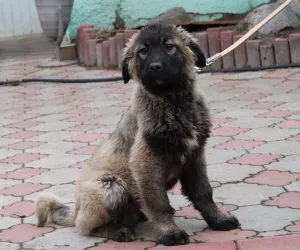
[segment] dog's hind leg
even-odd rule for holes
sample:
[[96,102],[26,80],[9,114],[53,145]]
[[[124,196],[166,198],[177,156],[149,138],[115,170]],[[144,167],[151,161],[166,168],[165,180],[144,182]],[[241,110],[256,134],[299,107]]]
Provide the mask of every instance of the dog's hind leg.
[[88,181],[83,184],[79,193],[79,209],[76,221],[76,226],[79,230],[81,235],[97,236],[112,239],[116,241],[130,241],[135,238],[134,233],[124,226],[115,222],[115,218],[122,214],[122,210],[124,210],[128,202],[128,191],[123,181],[119,178],[109,173],[106,173],[99,176],[98,180]]

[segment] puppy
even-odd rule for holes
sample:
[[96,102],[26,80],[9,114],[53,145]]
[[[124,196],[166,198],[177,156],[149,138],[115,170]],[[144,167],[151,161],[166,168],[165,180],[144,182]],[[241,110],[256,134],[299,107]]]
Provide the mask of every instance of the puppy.
[[[153,24],[143,28],[132,37],[124,50],[122,61],[122,75],[126,84],[132,77],[137,83],[131,105],[125,113],[112,134],[100,144],[99,149],[87,163],[76,183],[76,197],[75,206],[63,205],[55,195],[45,193],[40,196],[36,203],[36,212],[38,220],[38,226],[44,226],[49,216],[55,224],[78,227],[81,235],[88,235],[104,237],[119,241],[131,241],[135,239],[134,227],[138,221],[148,219],[160,235],[159,242],[165,245],[176,245],[188,243],[188,235],[175,224],[173,218],[174,210],[170,205],[167,192],[180,180],[182,192],[202,215],[209,226],[215,230],[230,230],[238,227],[239,223],[236,218],[220,211],[213,200],[213,193],[207,176],[205,154],[205,148],[206,142],[210,135],[211,125],[210,116],[204,98],[195,88],[195,75],[194,66],[204,67],[206,60],[198,44],[191,34],[180,27],[160,24]],[[134,225],[129,225],[128,221],[134,221]]]

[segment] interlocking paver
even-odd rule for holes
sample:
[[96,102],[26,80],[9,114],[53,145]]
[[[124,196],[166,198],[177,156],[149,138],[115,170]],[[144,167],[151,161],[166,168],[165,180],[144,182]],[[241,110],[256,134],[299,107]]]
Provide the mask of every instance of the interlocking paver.
[[[300,155],[299,147],[300,95],[299,68],[272,71],[250,72],[234,74],[198,74],[196,88],[202,90],[211,110],[214,128],[207,144],[206,154],[210,183],[214,190],[214,197],[219,207],[237,216],[241,223],[241,229],[226,232],[210,230],[201,216],[181,193],[179,182],[168,194],[172,206],[176,209],[175,222],[190,235],[191,244],[169,249],[221,249],[235,250],[236,246],[233,240],[237,240],[241,249],[247,247],[241,239],[300,233],[299,227]],[[104,239],[79,236],[77,228],[65,228],[50,224],[44,229],[51,231],[45,233],[35,226],[37,221],[34,212],[34,202],[40,193],[48,191],[59,196],[64,203],[75,203],[75,181],[81,168],[98,148],[99,143],[114,130],[122,114],[127,108],[135,84],[132,80],[127,86],[120,82],[71,84],[29,83],[14,87],[2,86],[0,93],[0,225],[6,229],[0,233],[0,249],[68,249],[72,250],[125,248],[124,249],[165,248],[155,242],[158,233],[147,223],[141,223],[137,229],[138,240],[130,243],[118,243],[111,241],[102,244]],[[38,68],[39,62],[46,64],[45,53],[51,58],[53,49],[49,45],[49,51],[43,49],[22,59],[19,51],[15,58],[6,57],[0,61],[0,81],[3,76],[14,76],[27,77],[52,75],[65,78],[90,78],[115,75],[120,75],[120,71],[91,70],[75,65],[44,69]],[[270,250],[258,240],[253,246],[257,250],[259,244]],[[33,52],[40,44],[34,43]],[[26,242],[21,245],[10,242]],[[27,46],[18,46],[18,51]]]
[[[253,206],[248,206],[242,207],[232,212],[231,213],[239,218],[242,228],[254,230],[259,231],[265,231],[280,230],[289,225],[295,216],[297,216],[298,212],[297,210],[288,208],[280,208],[272,206],[255,205]],[[245,194],[248,195],[249,193]]]
[[223,183],[232,182],[242,180],[252,174],[255,174],[262,170],[263,170],[263,168],[259,166],[242,165],[223,163],[224,164],[209,165],[207,169],[208,169],[208,173],[209,179],[213,181],[217,181]]
[[[236,184],[225,184],[220,187],[214,188],[214,196],[217,202],[222,202],[225,204],[233,204],[241,206],[252,205],[260,204],[262,200],[265,200],[272,196],[278,195],[284,191],[282,187],[273,187],[264,185],[262,186],[255,184],[238,183]],[[226,195],[231,193],[235,195]]]

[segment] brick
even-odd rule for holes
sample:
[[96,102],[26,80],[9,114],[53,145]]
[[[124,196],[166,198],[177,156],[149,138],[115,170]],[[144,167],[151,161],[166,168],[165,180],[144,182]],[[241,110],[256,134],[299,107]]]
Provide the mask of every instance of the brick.
[[205,58],[209,58],[209,52],[208,43],[207,32],[196,32],[195,35],[194,35],[198,42],[202,51],[205,56]]
[[[221,52],[221,47],[220,32],[224,29],[220,27],[216,27],[218,28],[208,28],[207,31],[208,41],[209,51],[209,55],[210,57],[216,54]],[[220,59],[216,60],[211,66],[213,69],[221,69],[222,67],[222,60]]]
[[109,57],[110,67],[117,67],[118,63],[118,59],[116,43],[116,39],[115,37],[111,37],[108,39],[109,45]]
[[227,231],[216,231],[209,229],[194,235],[196,236],[192,236],[192,238],[199,242],[227,242],[235,240],[244,239],[248,237],[254,236],[257,234],[253,231],[245,231],[238,229]]
[[94,66],[98,63],[97,62],[96,45],[99,40],[100,39],[89,39],[88,41],[89,57],[89,61],[87,66]]
[[260,45],[260,50],[261,62],[262,66],[271,66],[275,65],[275,60],[274,49],[273,44],[271,45]]
[[283,157],[280,155],[262,154],[246,154],[244,155],[231,161],[228,163],[247,165],[251,165],[258,166],[267,165]]
[[270,171],[264,171],[252,177],[250,177],[246,179],[245,180],[246,183],[256,183],[262,185],[279,186],[283,186],[288,185],[297,180],[300,179],[300,175],[294,173],[292,174],[288,172]]
[[118,63],[118,67],[121,68],[121,64],[122,52],[125,46],[125,44],[124,33],[117,33],[115,37],[116,41],[117,55]]
[[[222,31],[221,33],[220,31],[221,48],[222,52],[224,50],[233,44],[233,33],[234,35],[235,31]],[[222,58],[223,66],[223,68],[227,69],[234,68],[235,64],[234,53],[233,51],[229,53]]]
[[263,168],[259,166],[244,165],[242,166],[235,164],[221,163],[223,164],[208,165],[207,170],[208,176],[211,181],[217,181],[223,183],[240,181],[252,174],[257,174],[258,172],[263,170]]
[[22,168],[11,172],[9,172],[5,174],[1,174],[0,177],[1,178],[10,179],[21,180],[27,178],[29,178],[36,175],[41,173],[46,172],[49,170],[47,169],[38,169],[26,168]]
[[104,41],[102,44],[103,50],[103,64],[104,68],[108,68],[110,65],[110,56],[109,51],[110,53],[109,48],[109,43],[108,41]]
[[300,63],[300,33],[295,33],[297,34],[290,34],[288,37],[290,50],[291,60],[292,63]]
[[85,65],[89,65],[90,59],[89,53],[89,49],[88,42],[91,37],[92,39],[93,34],[95,34],[96,30],[93,28],[87,28],[83,29],[83,36],[82,40],[83,40],[82,46],[83,54],[83,62]]
[[138,31],[133,29],[131,30],[125,30],[124,33],[124,40],[125,46],[129,40],[129,39]]
[[110,250],[120,249],[127,250],[135,250],[146,249],[154,247],[156,244],[155,242],[145,241],[124,242],[122,242],[108,241],[100,245],[95,247],[89,248],[89,250],[103,250],[101,249]]
[[[246,43],[243,43],[237,47],[234,51],[235,64],[236,68],[243,68],[247,66],[248,59],[247,56]],[[243,35],[234,35],[233,38],[233,43],[234,43],[239,40],[242,36]]]
[[48,227],[41,227],[39,228],[33,225],[27,224],[22,224],[20,225],[16,225],[9,229],[1,231],[0,233],[0,237],[1,241],[9,241],[13,243],[21,243],[29,241],[35,238],[36,237],[40,237],[47,233],[54,231],[54,228]]
[[[259,232],[262,231],[270,231],[281,230],[290,224],[292,220],[296,219],[299,213],[299,211],[294,209],[286,208],[281,208],[269,206],[266,206],[259,204],[252,206],[240,207],[236,210],[230,213],[236,216],[239,220],[243,228],[250,228]],[[247,196],[249,192],[245,195]],[[253,218],[260,218],[256,219]],[[261,192],[263,191],[258,191]]]
[[9,187],[5,189],[0,190],[0,194],[6,195],[17,196],[23,196],[28,195],[33,193],[50,187],[49,185],[43,184],[24,183]]
[[277,66],[290,64],[291,61],[290,54],[289,42],[288,39],[282,38],[278,38],[273,41],[274,45],[274,49],[276,64]]
[[299,248],[300,242],[300,236],[298,235],[285,235],[287,236],[273,237],[261,238],[245,240],[238,240],[237,242],[237,246],[239,250],[283,250],[281,249],[288,250],[295,250]]
[[102,68],[103,68],[104,64],[103,66],[103,47],[102,43],[97,43],[96,46],[96,53],[97,63],[97,67]]
[[[224,204],[234,204],[238,206],[255,205],[260,204],[262,200],[266,200],[270,198],[268,197],[279,195],[284,190],[280,187],[273,187],[265,185],[250,184],[242,183],[236,183],[232,184],[224,184],[221,186],[214,189],[214,196],[217,202],[220,198]],[[234,192],[234,196],[224,195],[225,194],[229,194]]]
[[248,40],[247,42],[246,40],[246,45],[248,61],[248,65],[251,67],[259,67],[261,66],[261,62],[260,49],[261,40]]
[[87,28],[93,28],[94,26],[89,24],[87,25],[80,25],[82,26],[78,27],[77,36],[77,42],[76,40],[77,48],[77,52],[79,59],[80,62],[83,62],[83,34],[84,34],[83,30]]
[[20,201],[22,202],[17,202],[11,205],[7,206],[2,209],[0,209],[0,214],[6,216],[10,216],[25,217],[33,215],[35,212],[35,206],[33,202],[27,201]]

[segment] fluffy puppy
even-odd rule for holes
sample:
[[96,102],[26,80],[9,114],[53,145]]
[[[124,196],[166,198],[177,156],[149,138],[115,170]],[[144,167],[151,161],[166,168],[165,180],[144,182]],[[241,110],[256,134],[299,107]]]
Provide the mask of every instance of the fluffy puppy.
[[198,44],[191,34],[180,27],[160,24],[152,24],[143,28],[132,37],[124,50],[122,62],[122,75],[126,84],[132,77],[137,83],[132,99],[132,104],[122,117],[113,133],[99,145],[99,149],[87,163],[76,183],[76,197],[75,206],[69,206],[62,204],[56,196],[46,193],[41,195],[36,203],[36,210],[39,226],[44,226],[49,216],[54,223],[67,226],[76,226],[82,235],[89,235],[105,237],[118,241],[130,241],[135,239],[134,226],[129,223],[148,219],[160,235],[159,242],[165,245],[176,245],[188,243],[188,235],[175,224],[173,218],[174,210],[170,205],[167,192],[180,180],[182,192],[193,204],[213,230],[230,230],[239,227],[239,222],[235,217],[222,213],[216,205],[213,199],[213,193],[207,176],[205,156],[205,148],[206,142],[210,135],[211,125],[210,116],[204,98],[195,88],[195,75],[194,66],[204,67],[206,60]]

